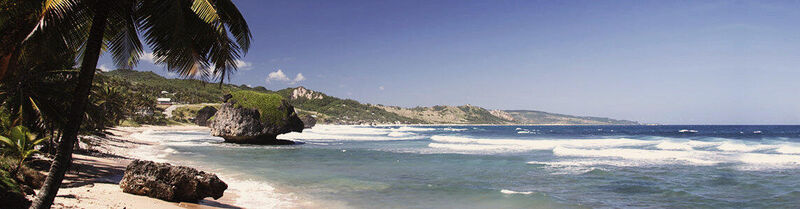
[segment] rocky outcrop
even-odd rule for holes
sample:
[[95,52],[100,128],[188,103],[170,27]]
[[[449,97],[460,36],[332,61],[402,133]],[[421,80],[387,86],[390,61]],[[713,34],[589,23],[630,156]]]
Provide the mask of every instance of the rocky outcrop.
[[222,197],[224,192],[227,188],[227,184],[222,181],[214,174],[206,173],[192,168],[181,166],[174,166],[167,163],[156,163],[151,161],[135,160],[127,166],[123,177],[119,185],[123,190],[123,192],[151,197],[173,202],[197,202],[207,197],[211,197],[215,199]]
[[310,115],[303,115],[305,116],[301,116],[300,118],[304,125],[304,128],[311,128],[316,125],[317,120],[313,117]]
[[321,99],[323,98],[322,94],[305,88],[301,86],[292,90],[291,97],[292,100],[303,98],[311,100],[312,99]]
[[[297,115],[293,107],[285,100],[281,100],[277,110],[262,110],[238,106],[235,98],[231,98],[223,104],[210,122],[211,134],[217,136],[224,138],[226,142],[250,144],[273,144],[277,145],[296,144],[291,141],[275,139],[277,135],[292,132],[302,132],[304,126],[303,122]],[[271,121],[262,120],[262,115],[260,111],[277,111],[273,114],[279,114],[278,118]]]
[[194,120],[195,124],[199,125],[200,126],[206,126],[209,124],[208,121],[211,117],[215,115],[217,111],[217,109],[211,106],[206,106],[196,112],[197,113]]

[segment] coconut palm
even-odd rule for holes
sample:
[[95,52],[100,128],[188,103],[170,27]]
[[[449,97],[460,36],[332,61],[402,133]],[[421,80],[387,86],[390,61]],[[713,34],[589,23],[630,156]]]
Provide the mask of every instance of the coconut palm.
[[118,124],[125,116],[125,94],[117,87],[102,85],[93,90],[90,96],[91,104],[90,104],[96,112],[95,114],[99,117],[87,117],[90,118],[96,118],[100,120],[95,123],[97,128],[104,128],[108,126],[112,126]]
[[[76,87],[72,96],[66,124],[62,129],[62,136],[55,157],[43,186],[31,208],[49,208],[58,190],[67,168],[71,161],[71,156],[87,103],[99,56],[104,49],[110,52],[116,65],[123,68],[129,68],[136,65],[143,49],[139,34],[143,36],[146,42],[153,51],[156,63],[166,65],[167,69],[187,77],[197,76],[206,79],[219,79],[221,84],[226,77],[236,70],[236,61],[249,47],[251,35],[246,22],[234,4],[229,0],[124,0],[116,1],[94,0],[70,0],[63,16],[53,17],[54,21],[60,21],[72,27],[68,34],[79,34],[83,35],[69,35],[68,38],[86,37],[81,46],[80,56],[81,64]],[[39,32],[46,33],[48,26],[35,29],[34,34]],[[45,17],[44,22],[51,21]]]

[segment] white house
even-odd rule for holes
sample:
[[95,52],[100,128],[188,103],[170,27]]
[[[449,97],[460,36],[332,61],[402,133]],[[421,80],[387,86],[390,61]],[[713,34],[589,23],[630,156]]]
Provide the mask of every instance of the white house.
[[157,98],[157,103],[160,104],[172,104],[171,99],[172,98]]

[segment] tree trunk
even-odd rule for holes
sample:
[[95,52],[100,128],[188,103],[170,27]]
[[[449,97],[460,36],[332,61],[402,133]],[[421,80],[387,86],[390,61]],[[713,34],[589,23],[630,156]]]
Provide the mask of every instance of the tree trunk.
[[80,126],[83,121],[83,117],[88,99],[89,93],[99,57],[107,21],[107,11],[103,5],[104,1],[97,1],[94,6],[95,12],[87,41],[78,79],[78,84],[73,95],[72,101],[68,115],[67,123],[62,130],[63,134],[57,149],[55,158],[50,168],[47,176],[40,192],[30,208],[33,209],[45,209],[50,208],[61,184],[67,170],[71,163],[73,148]]

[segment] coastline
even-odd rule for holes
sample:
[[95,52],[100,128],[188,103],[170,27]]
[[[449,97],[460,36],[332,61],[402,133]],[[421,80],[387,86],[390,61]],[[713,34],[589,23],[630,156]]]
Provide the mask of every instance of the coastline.
[[73,154],[73,168],[68,171],[63,184],[54,202],[53,208],[163,208],[167,209],[172,208],[242,208],[234,205],[238,196],[230,186],[221,198],[217,200],[206,198],[198,203],[170,202],[148,197],[124,193],[118,184],[124,173],[126,166],[134,159],[141,159],[141,156],[136,156],[132,150],[137,149],[145,149],[157,145],[157,142],[140,140],[132,136],[146,131],[203,131],[209,128],[192,125],[184,125],[180,126],[153,126],[131,127],[116,127],[109,130],[110,134],[103,138],[91,137],[89,144],[80,144],[87,147],[92,151]]

